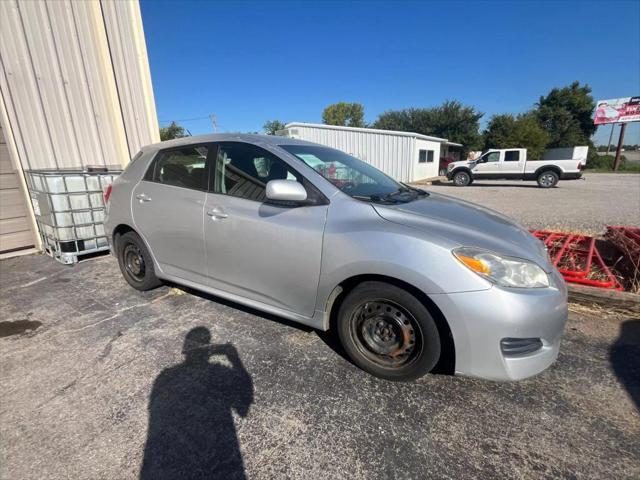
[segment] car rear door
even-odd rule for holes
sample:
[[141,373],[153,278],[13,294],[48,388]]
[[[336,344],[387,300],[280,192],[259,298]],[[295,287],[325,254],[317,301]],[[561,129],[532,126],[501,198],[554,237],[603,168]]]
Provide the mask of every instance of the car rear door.
[[[204,227],[210,287],[309,317],[313,315],[320,272],[323,233],[328,207],[321,194],[286,162],[261,147],[241,142],[226,142],[218,144],[216,160],[211,162],[211,187],[206,199]],[[318,199],[316,205],[276,205],[266,201],[265,191],[267,182],[275,179],[297,180],[304,184],[310,198]]]
[[203,229],[204,206],[208,181],[208,156],[212,149],[208,143],[159,151],[152,161],[143,179],[133,190],[132,205],[132,212],[137,231],[142,235],[163,271],[167,274],[199,283],[206,283],[206,269]]
[[500,163],[501,171],[507,178],[511,177],[520,178],[524,172],[525,160],[524,150],[518,149],[512,149],[510,150],[505,150],[503,154],[503,159]]

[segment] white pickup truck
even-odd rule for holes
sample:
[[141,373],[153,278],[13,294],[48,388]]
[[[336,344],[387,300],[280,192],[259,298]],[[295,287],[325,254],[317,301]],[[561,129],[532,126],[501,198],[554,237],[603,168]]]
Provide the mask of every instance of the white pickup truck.
[[[520,148],[504,149],[490,149],[474,160],[459,161],[450,163],[447,168],[447,179],[452,180],[455,186],[467,186],[477,179],[508,179],[535,180],[541,188],[550,188],[555,186],[559,180],[579,179],[586,164],[586,153],[589,147],[575,147],[571,149],[556,149],[554,150],[569,152],[569,158],[563,159],[527,160],[527,149]],[[545,154],[546,158],[553,151],[549,151]]]

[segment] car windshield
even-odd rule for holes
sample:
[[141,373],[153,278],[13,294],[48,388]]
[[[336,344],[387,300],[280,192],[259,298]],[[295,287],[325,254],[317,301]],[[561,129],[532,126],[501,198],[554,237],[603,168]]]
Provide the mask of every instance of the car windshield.
[[319,173],[326,179],[342,191],[355,198],[379,202],[386,202],[393,203],[410,201],[427,192],[401,184],[372,166],[356,158],[341,151],[327,147],[300,145],[279,145],[283,149],[292,154]]

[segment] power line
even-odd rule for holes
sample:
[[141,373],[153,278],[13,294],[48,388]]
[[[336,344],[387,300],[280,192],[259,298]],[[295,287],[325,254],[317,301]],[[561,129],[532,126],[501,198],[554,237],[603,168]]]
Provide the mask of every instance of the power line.
[[161,120],[158,121],[161,123],[182,122],[183,122],[199,120],[210,119],[210,116],[204,116],[202,117],[197,117],[182,119]]

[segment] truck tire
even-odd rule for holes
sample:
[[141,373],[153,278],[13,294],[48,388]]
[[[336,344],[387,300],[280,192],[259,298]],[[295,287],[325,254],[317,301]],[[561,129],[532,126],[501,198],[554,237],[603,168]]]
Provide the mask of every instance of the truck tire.
[[472,182],[471,175],[466,171],[462,171],[455,173],[453,177],[453,182],[455,186],[467,186],[471,184]]
[[537,182],[540,188],[550,188],[555,187],[559,180],[558,174],[552,170],[545,170],[540,173],[537,178]]

